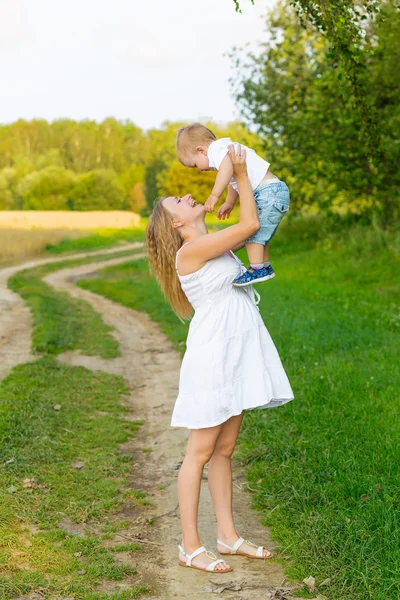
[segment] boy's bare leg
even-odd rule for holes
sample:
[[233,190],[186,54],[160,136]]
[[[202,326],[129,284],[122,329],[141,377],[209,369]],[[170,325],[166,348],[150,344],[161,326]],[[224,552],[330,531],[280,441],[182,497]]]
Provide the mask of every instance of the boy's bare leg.
[[260,264],[262,265],[264,261],[264,245],[256,243],[247,243],[246,248],[250,264],[253,265]]
[[269,253],[269,247],[270,246],[266,245],[264,247],[264,263],[266,263],[270,262]]

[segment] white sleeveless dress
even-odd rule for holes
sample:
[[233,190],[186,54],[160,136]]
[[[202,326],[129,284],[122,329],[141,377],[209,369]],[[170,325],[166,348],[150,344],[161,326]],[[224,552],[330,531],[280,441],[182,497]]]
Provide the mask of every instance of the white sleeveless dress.
[[178,252],[176,258],[177,273],[183,290],[195,312],[190,324],[186,345],[186,351],[181,365],[179,391],[172,415],[171,426],[198,429],[216,426],[247,409],[277,407],[293,399],[293,393],[275,346],[264,324],[255,299],[258,295],[252,286],[237,288],[232,286],[233,280],[245,270],[243,263],[232,253],[222,255],[210,260],[196,272],[186,275],[178,275]]

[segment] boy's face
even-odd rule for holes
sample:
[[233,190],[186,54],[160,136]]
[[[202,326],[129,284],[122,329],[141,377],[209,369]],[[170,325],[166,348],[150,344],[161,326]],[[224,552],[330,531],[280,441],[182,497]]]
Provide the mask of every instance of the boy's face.
[[195,166],[196,167],[201,171],[208,171],[210,167],[209,166],[209,162],[207,148],[202,146],[200,146],[196,148],[196,152],[194,156],[194,160]]

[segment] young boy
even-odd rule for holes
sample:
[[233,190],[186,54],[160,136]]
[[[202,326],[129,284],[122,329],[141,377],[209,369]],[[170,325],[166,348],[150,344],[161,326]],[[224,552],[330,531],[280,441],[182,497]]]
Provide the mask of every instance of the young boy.
[[[274,278],[275,273],[269,261],[269,242],[275,234],[280,223],[289,208],[290,196],[287,185],[281,181],[269,171],[269,163],[257,155],[255,151],[243,145],[241,147],[246,150],[246,162],[249,179],[252,186],[259,215],[260,229],[246,241],[246,248],[250,263],[250,267],[245,273],[234,280],[233,286],[242,287]],[[227,153],[229,144],[236,144],[228,138],[222,138],[218,140],[211,130],[198,123],[190,125],[179,129],[177,135],[177,152],[178,158],[183,165],[190,168],[197,167],[200,171],[217,170],[218,172],[212,192],[205,204],[206,211],[212,213],[224,190],[228,187],[226,200],[219,209],[217,214],[218,218],[223,220],[229,217],[238,197],[238,187],[233,175],[232,165]]]

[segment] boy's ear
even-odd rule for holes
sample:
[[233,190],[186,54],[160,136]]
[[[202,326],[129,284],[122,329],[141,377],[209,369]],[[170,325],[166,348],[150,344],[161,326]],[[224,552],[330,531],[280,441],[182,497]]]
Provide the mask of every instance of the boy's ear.
[[196,152],[205,155],[207,155],[207,148],[204,146],[197,146],[196,148]]

